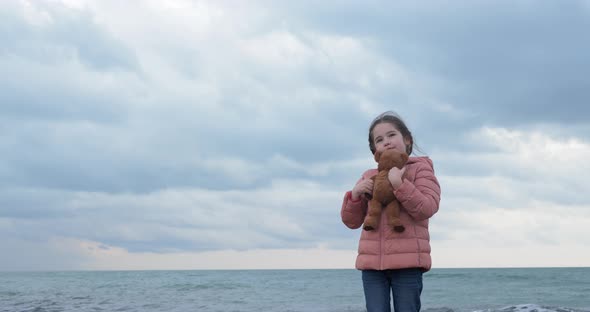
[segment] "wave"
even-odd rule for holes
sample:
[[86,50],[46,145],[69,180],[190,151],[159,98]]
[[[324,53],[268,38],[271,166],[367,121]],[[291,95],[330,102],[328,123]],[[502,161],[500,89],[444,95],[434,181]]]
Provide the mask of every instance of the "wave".
[[477,310],[473,312],[590,312],[590,310],[586,310],[573,308],[563,307],[557,307],[543,306],[536,304],[520,304],[514,305],[509,306],[499,309],[495,309]]

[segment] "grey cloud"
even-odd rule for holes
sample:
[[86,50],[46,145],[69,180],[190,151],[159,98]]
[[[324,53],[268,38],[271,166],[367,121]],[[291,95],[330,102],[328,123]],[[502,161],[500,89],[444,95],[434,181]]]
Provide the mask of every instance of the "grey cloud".
[[[4,75],[7,88],[1,98],[7,105],[2,108],[6,121],[16,127],[9,131],[15,140],[4,144],[11,182],[19,186],[61,188],[73,190],[147,192],[166,187],[203,186],[215,189],[241,187],[254,187],[265,184],[270,177],[297,178],[310,177],[306,173],[277,168],[271,173],[259,173],[248,186],[202,166],[190,166],[186,155],[192,153],[203,159],[214,159],[222,155],[235,155],[247,162],[259,164],[275,154],[280,154],[306,165],[318,162],[343,160],[360,149],[368,154],[366,147],[366,117],[357,109],[358,105],[353,99],[342,98],[337,101],[324,99],[320,104],[304,93],[300,98],[293,98],[293,94],[301,95],[289,85],[269,73],[260,72],[257,78],[261,85],[269,84],[259,91],[248,77],[218,87],[222,97],[219,101],[205,97],[199,100],[224,110],[218,117],[206,108],[195,108],[189,99],[163,92],[159,94],[148,86],[132,81],[129,93],[114,86],[93,90],[71,82],[77,78],[54,83],[49,70],[35,73],[35,64],[24,62],[25,70],[38,79],[28,83],[22,75],[16,80]],[[171,112],[143,110],[142,99],[132,98],[134,93],[146,92],[153,102],[176,103],[168,107]],[[96,132],[81,129],[81,134],[62,137],[53,134],[55,128],[71,127],[72,134],[80,131],[80,124],[87,121],[101,124]],[[272,112],[279,108],[282,112],[260,117],[259,111],[248,110],[259,101],[270,101]],[[29,30],[23,32],[25,38],[39,36],[48,42],[60,42],[70,35],[66,32],[55,31],[56,36],[34,35]],[[37,126],[21,120],[47,119],[57,121]],[[224,114],[239,114],[239,119],[228,120]],[[313,79],[300,89],[305,93],[313,83]],[[300,111],[300,106],[309,106],[315,109]],[[117,149],[112,143],[133,148]],[[78,21],[77,17],[67,17],[63,23],[73,20]],[[258,128],[265,122],[274,126]],[[362,89],[352,89],[350,93],[360,93]],[[335,86],[324,85],[324,91]],[[129,123],[138,121],[137,127]],[[131,81],[123,80],[121,86]],[[66,12],[75,15],[79,12]]]
[[[0,26],[0,40],[4,42],[0,51],[4,56],[25,58],[41,64],[57,64],[70,61],[74,57],[94,70],[103,70],[118,69],[134,71],[139,69],[135,53],[122,42],[97,25],[91,12],[70,9],[58,3],[47,4],[41,3],[34,3],[28,9],[24,9],[25,4],[9,3],[3,3]],[[35,11],[39,14],[35,17],[42,26],[38,26],[27,22],[23,12],[28,10]]]
[[[1,59],[0,64],[3,73],[0,77],[0,97],[2,117],[11,120],[47,119],[62,120],[86,120],[104,123],[120,122],[126,117],[124,111],[120,108],[121,98],[130,97],[128,91],[122,88],[123,81],[116,83],[100,82],[101,72],[113,71],[117,74],[115,79],[124,79],[126,84],[137,82],[137,74],[140,70],[134,53],[121,42],[95,24],[91,13],[67,9],[58,4],[31,6],[29,10],[38,10],[46,15],[46,20],[38,16],[41,26],[32,24],[25,19],[24,10],[15,3],[4,3],[0,20],[0,40],[4,42],[0,50]],[[86,65],[87,72],[79,71],[78,62]]]
[[[269,177],[302,178],[310,177],[305,172],[272,168],[275,172],[257,174],[249,184],[229,179],[219,172],[198,166],[189,166],[188,154],[198,155],[202,159],[214,159],[222,155],[235,155],[248,163],[261,164],[272,155],[278,153],[306,165],[322,162],[343,160],[353,155],[369,155],[366,145],[366,129],[371,117],[359,110],[359,97],[365,97],[379,104],[384,109],[393,109],[401,113],[409,122],[418,143],[427,154],[440,149],[471,150],[474,145],[462,145],[460,133],[485,124],[509,125],[509,119],[524,114],[538,104],[533,98],[516,106],[504,101],[491,104],[489,94],[497,94],[495,85],[484,79],[499,81],[504,72],[487,70],[479,78],[474,71],[478,60],[471,60],[460,53],[468,48],[483,59],[491,59],[489,41],[507,41],[502,46],[519,41],[516,35],[496,36],[511,26],[494,24],[495,16],[514,16],[509,12],[498,12],[490,17],[489,24],[450,9],[446,17],[439,17],[438,9],[404,6],[388,11],[344,7],[337,12],[346,16],[346,10],[372,17],[369,23],[338,28],[329,25],[336,20],[318,20],[313,17],[306,19],[321,31],[332,31],[355,36],[369,36],[383,49],[382,53],[418,73],[415,78],[432,79],[424,89],[465,111],[468,117],[451,115],[428,108],[430,104],[411,99],[410,91],[382,86],[373,90],[365,90],[354,84],[340,84],[339,80],[330,77],[326,68],[308,67],[297,73],[301,79],[310,78],[294,91],[287,76],[279,79],[272,72],[256,71],[218,87],[219,99],[203,97],[199,100],[207,104],[203,109],[193,107],[190,99],[154,93],[152,87],[142,84],[132,86],[132,92],[146,92],[153,102],[175,102],[170,111],[186,105],[175,113],[144,110],[141,101],[115,88],[98,93],[70,90],[67,84],[48,87],[46,81],[39,82],[40,88],[30,87],[21,78],[3,93],[3,115],[14,120],[46,115],[73,120],[88,120],[113,123],[111,135],[119,144],[134,147],[130,149],[117,150],[106,145],[107,138],[94,136],[70,138],[29,138],[41,141],[31,145],[37,152],[34,157],[24,157],[29,139],[18,132],[12,134],[24,143],[16,149],[5,148],[12,167],[13,179],[22,185],[60,187],[81,190],[149,192],[163,187],[206,186],[214,189],[254,187],[265,184]],[[532,121],[557,122],[561,115],[584,116],[583,107],[579,114],[571,114],[571,110],[556,108],[556,114],[540,106],[533,111],[546,116]],[[411,22],[406,12],[422,17],[437,28],[410,24],[412,31],[404,32],[398,27]],[[317,84],[319,90],[333,96],[320,101],[306,95],[296,98]],[[283,112],[266,115],[252,108],[258,102],[270,103],[269,109]],[[464,93],[457,89],[457,82],[480,85],[489,89],[466,88]],[[487,33],[488,41],[471,35],[478,29]],[[82,23],[82,17],[70,17],[59,23]],[[481,95],[484,101],[466,100],[471,94]],[[541,18],[529,18],[528,23],[543,25]],[[141,120],[138,127],[129,126],[130,118]],[[475,26],[470,29],[462,29],[462,22],[471,22]],[[221,108],[223,113],[215,114],[207,108]],[[483,14],[483,8],[473,6],[474,13]],[[538,37],[529,38],[532,44],[542,43]],[[442,84],[428,75],[445,78]],[[313,110],[298,110],[309,103]],[[11,86],[10,79],[5,78],[6,85]],[[63,11],[52,9],[57,16]],[[240,116],[228,119],[226,114]],[[60,35],[68,36],[67,32],[56,32]],[[27,127],[14,122],[17,128]],[[85,16],[90,13],[73,12]],[[541,56],[537,62],[547,60]],[[272,126],[259,127],[267,123]]]
[[[483,156],[502,156],[496,148],[484,142],[472,142],[465,135],[483,125],[527,129],[543,123],[553,137],[588,137],[586,80],[588,45],[576,39],[588,27],[585,12],[564,4],[550,16],[548,3],[526,13],[479,4],[465,4],[468,10],[451,7],[427,7],[373,2],[368,5],[351,2],[339,5],[301,4],[306,11],[290,10],[299,3],[292,2],[284,13],[286,28],[305,42],[313,43],[306,33],[337,34],[357,38],[374,57],[400,65],[408,81],[403,84],[378,79],[374,72],[382,68],[378,61],[349,71],[355,75],[366,76],[369,85],[365,87],[343,70],[313,61],[287,71],[244,59],[239,55],[177,42],[154,53],[172,66],[161,71],[147,63],[143,75],[133,48],[92,21],[93,14],[52,6],[44,8],[56,22],[46,29],[32,27],[18,14],[0,13],[0,38],[8,44],[0,46],[0,155],[0,215],[19,228],[7,234],[20,240],[33,240],[53,235],[91,240],[136,251],[152,251],[314,247],[320,244],[336,248],[354,248],[359,234],[342,226],[338,213],[343,195],[372,163],[367,145],[367,127],[374,114],[393,108],[406,119],[424,153],[432,155],[440,178],[456,176],[474,178],[498,174],[521,181],[513,186],[548,203],[587,204],[584,185],[560,176],[559,184],[534,188],[535,180],[548,178],[525,170],[486,161]],[[452,189],[445,185],[442,196],[494,200],[494,194],[478,188]],[[276,194],[274,183],[285,180],[314,182],[311,188],[293,184],[283,199],[269,198]],[[300,228],[289,231],[273,228],[270,215]],[[526,197],[498,199],[506,206],[525,204]],[[177,190],[183,194],[175,196],[156,196],[162,190]],[[433,236],[445,239],[451,235],[434,229]],[[329,194],[304,197],[315,189]],[[206,236],[220,232],[230,233],[233,237]],[[352,159],[367,159],[366,163],[346,163]],[[79,61],[83,66],[62,67]],[[102,85],[106,76],[114,82]],[[271,20],[281,20],[279,11]],[[211,221],[222,216],[222,224]],[[298,197],[286,198],[297,190]],[[444,207],[451,211],[462,207]],[[190,195],[196,189],[204,192]]]
[[60,192],[56,192],[40,189],[6,189],[0,189],[0,217],[4,218],[25,219],[45,219],[70,217],[74,215],[73,211],[67,207],[67,200]]
[[[305,134],[284,135],[289,139],[277,139],[269,135],[258,138],[240,139],[246,129],[237,138],[235,132],[218,133],[210,146],[201,147],[193,141],[194,136],[173,131],[153,137],[136,129],[109,125],[87,127],[85,123],[22,123],[17,121],[6,123],[12,126],[4,129],[6,135],[0,142],[3,159],[0,169],[4,177],[0,183],[5,187],[47,188],[83,191],[148,193],[163,188],[200,187],[214,190],[233,189],[251,189],[269,184],[272,179],[283,178],[310,178],[315,173],[304,170],[307,164],[316,162],[314,156],[335,162],[349,155],[351,151],[335,145],[343,145],[332,141],[335,147],[331,150],[326,145],[305,141]],[[245,167],[234,168],[230,161],[219,160],[213,168],[208,164],[209,160],[218,159],[221,155],[243,161]],[[279,153],[297,161],[301,167],[293,168],[272,160]],[[233,173],[244,175],[245,179],[235,179]],[[325,140],[338,134],[332,134],[318,139]],[[174,138],[172,143],[166,142],[169,137]],[[326,175],[323,179],[332,179]],[[248,170],[241,173],[235,171]]]
[[84,120],[102,123],[118,123],[124,120],[126,113],[119,110],[115,107],[117,100],[113,99],[112,95],[99,95],[93,92],[71,89],[67,82],[47,82],[48,85],[39,86],[33,85],[24,77],[8,77],[4,76],[0,78],[1,87],[0,100],[3,104],[0,110],[3,114],[2,118],[7,122],[24,119],[33,120],[37,119],[70,120]]
[[403,64],[414,73],[433,78],[431,89],[434,96],[476,115],[479,122],[510,126],[533,122],[574,123],[585,123],[590,112],[586,103],[590,96],[588,81],[584,75],[590,68],[586,57],[590,52],[590,42],[579,39],[585,37],[585,29],[589,28],[589,11],[581,0],[566,3],[538,2],[531,4],[500,2],[463,2],[419,4],[379,2],[361,6],[351,2],[337,5],[326,4],[309,11],[305,3],[292,4],[285,9],[292,13],[289,21],[298,26],[345,35],[370,37],[382,49],[381,53]]
[[[342,233],[341,225],[332,208],[338,206],[341,196],[331,191],[313,191],[311,184],[303,188],[311,192],[299,190],[297,197],[289,191],[292,187],[287,185],[252,191],[210,191],[185,189],[144,195],[95,193],[48,190],[4,189],[0,195],[0,216],[12,224],[9,236],[16,239],[40,242],[52,237],[73,238],[100,242],[107,245],[125,248],[131,251],[165,252],[174,250],[197,251],[221,249],[278,248],[315,247],[319,241],[324,242],[337,241]],[[298,197],[297,202],[289,198]]]

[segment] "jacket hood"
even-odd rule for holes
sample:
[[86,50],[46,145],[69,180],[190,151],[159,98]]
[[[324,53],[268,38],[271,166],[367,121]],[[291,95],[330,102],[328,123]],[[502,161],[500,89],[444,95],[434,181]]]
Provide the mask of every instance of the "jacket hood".
[[409,157],[408,161],[407,161],[406,165],[408,164],[419,163],[423,163],[424,165],[428,165],[428,167],[433,168],[433,163],[431,159],[427,156],[420,156],[418,157]]

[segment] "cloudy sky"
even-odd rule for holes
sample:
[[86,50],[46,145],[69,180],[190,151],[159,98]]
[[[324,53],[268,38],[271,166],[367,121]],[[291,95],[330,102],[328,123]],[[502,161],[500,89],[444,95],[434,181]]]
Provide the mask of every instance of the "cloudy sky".
[[386,110],[394,110],[406,120],[422,152],[433,159],[442,190],[441,208],[430,222],[433,267],[493,267],[590,266],[590,76],[590,1],[434,1],[430,2],[392,1],[37,1],[13,0],[0,3],[0,270],[195,269],[282,268],[353,268],[360,231],[347,229],[340,220],[342,198],[365,170],[375,165],[367,145],[367,127],[373,117]]

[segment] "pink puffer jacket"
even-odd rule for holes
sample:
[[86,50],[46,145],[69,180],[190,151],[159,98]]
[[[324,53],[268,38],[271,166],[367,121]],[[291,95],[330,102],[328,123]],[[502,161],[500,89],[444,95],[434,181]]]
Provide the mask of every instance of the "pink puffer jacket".
[[[371,269],[377,270],[411,268],[421,268],[425,271],[430,270],[431,266],[430,248],[428,226],[428,219],[438,211],[440,199],[440,186],[434,174],[433,163],[428,157],[410,157],[407,163],[403,183],[393,192],[402,205],[400,218],[406,230],[401,233],[394,232],[391,228],[386,225],[386,217],[382,214],[380,226],[376,231],[362,231],[359,243],[356,268],[360,270]],[[353,201],[351,197],[351,190],[345,194],[341,211],[342,222],[353,230],[362,226],[367,208],[367,200],[363,198]],[[365,172],[359,182],[364,179],[368,179],[377,174],[377,169],[372,169]]]

